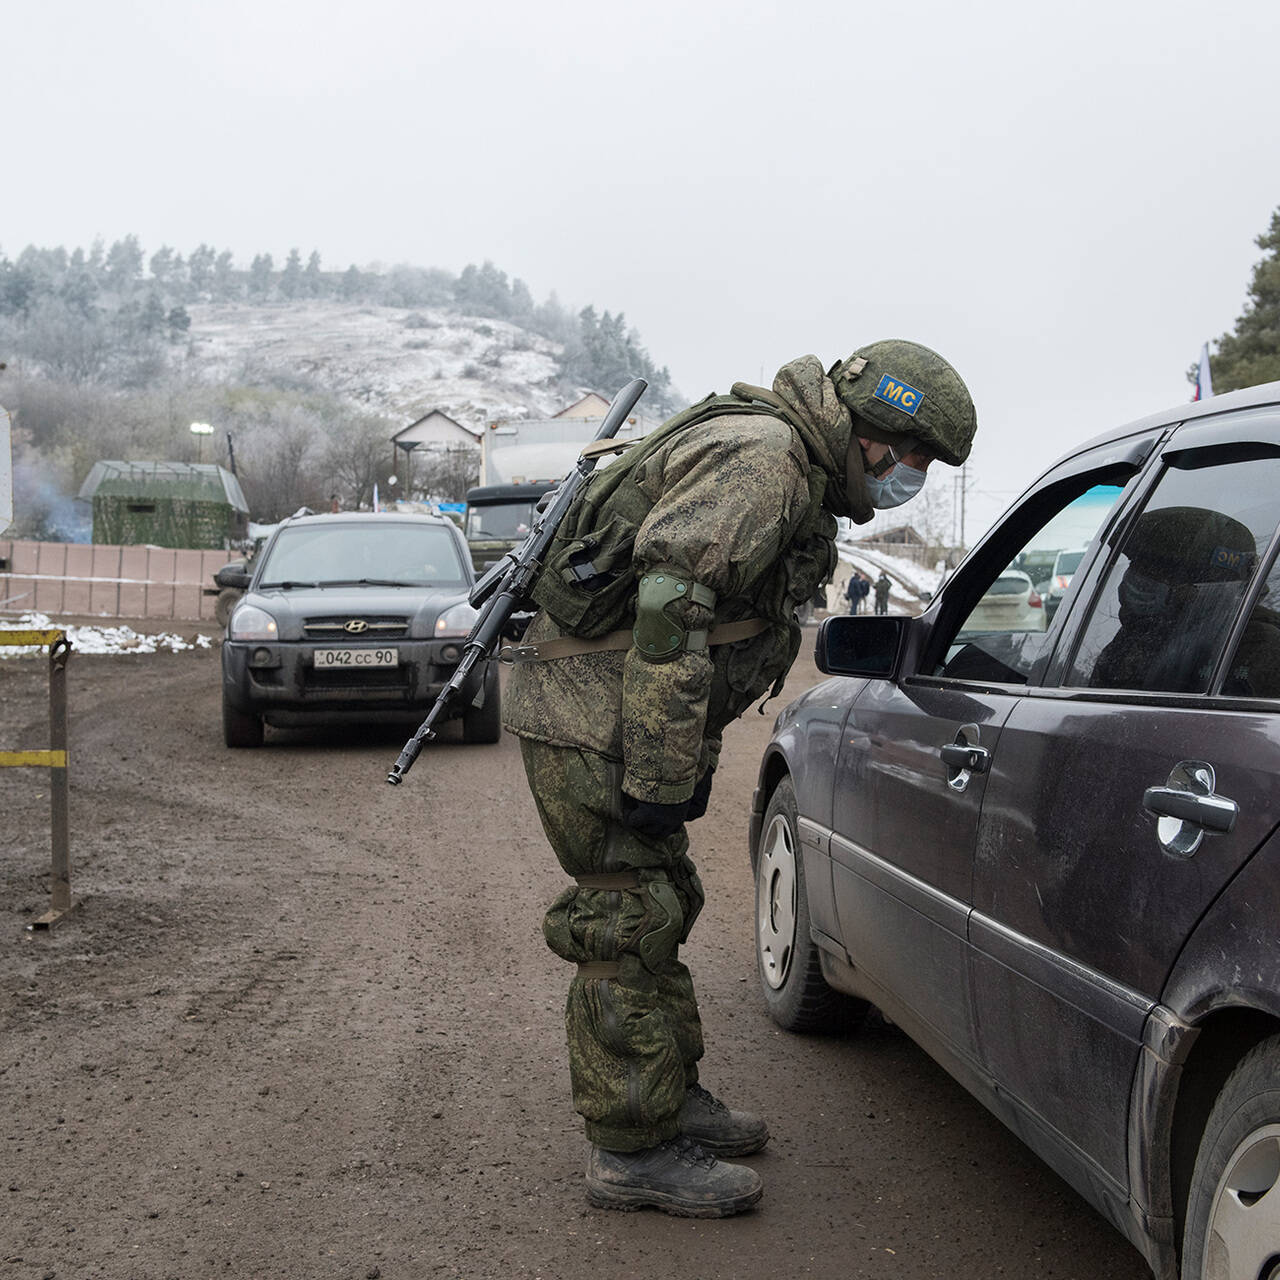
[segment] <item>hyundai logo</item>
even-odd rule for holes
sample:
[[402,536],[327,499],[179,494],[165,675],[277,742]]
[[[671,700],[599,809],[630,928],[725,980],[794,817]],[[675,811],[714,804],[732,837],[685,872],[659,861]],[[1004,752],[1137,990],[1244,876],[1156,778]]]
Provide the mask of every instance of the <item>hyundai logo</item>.
[[345,623],[343,628],[346,632],[354,634],[362,633],[368,629],[368,624],[364,619],[350,619]]

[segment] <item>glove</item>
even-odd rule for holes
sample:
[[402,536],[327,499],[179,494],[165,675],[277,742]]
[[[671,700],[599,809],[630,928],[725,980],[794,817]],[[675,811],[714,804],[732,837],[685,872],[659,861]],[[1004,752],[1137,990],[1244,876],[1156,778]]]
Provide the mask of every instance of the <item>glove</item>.
[[684,823],[690,806],[690,800],[668,805],[637,800],[624,792],[621,797],[623,822],[627,827],[654,839],[665,839],[679,831]]
[[703,816],[706,812],[712,785],[713,771],[709,767],[698,780],[693,793],[689,801],[685,821],[690,822]]

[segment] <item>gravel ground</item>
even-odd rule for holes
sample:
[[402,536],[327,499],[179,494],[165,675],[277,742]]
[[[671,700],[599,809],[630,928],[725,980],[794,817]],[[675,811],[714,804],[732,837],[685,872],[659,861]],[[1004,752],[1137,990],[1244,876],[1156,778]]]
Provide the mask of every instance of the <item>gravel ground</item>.
[[[849,1039],[796,1038],[767,1020],[755,984],[745,831],[756,764],[773,719],[750,712],[727,735],[725,764],[693,843],[710,899],[686,954],[701,988],[708,1047],[703,1080],[735,1105],[765,1111],[775,1137],[755,1162],[767,1185],[759,1210],[739,1219],[707,1222],[592,1210],[582,1195],[583,1140],[569,1100],[560,1015],[568,971],[541,943],[540,912],[563,884],[525,791],[515,740],[479,748],[446,739],[427,747],[404,787],[382,784],[405,734],[270,733],[262,751],[228,752],[220,743],[217,648],[72,658],[69,670],[74,916],[47,934],[23,928],[48,906],[48,784],[41,770],[0,770],[0,1115],[0,1280],[59,1277],[569,1277],[1042,1277],[1135,1280],[1148,1274],[1137,1254],[901,1034],[879,1022]],[[0,746],[46,746],[45,663],[24,657],[0,663]],[[803,657],[783,699],[819,677]]]

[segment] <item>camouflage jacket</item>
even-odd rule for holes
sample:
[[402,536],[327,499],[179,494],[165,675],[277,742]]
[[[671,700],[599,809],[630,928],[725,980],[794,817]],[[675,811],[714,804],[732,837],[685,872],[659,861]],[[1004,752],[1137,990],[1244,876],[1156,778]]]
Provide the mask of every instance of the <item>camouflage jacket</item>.
[[[586,749],[623,763],[623,790],[638,799],[669,804],[688,799],[701,772],[716,764],[722,730],[790,668],[801,638],[793,613],[834,570],[835,518],[822,507],[831,477],[843,491],[850,420],[815,357],[804,357],[781,369],[773,389],[803,421],[804,433],[777,417],[732,414],[697,423],[671,436],[633,469],[644,508],[631,557],[631,582],[653,567],[668,566],[711,588],[718,597],[713,611],[685,601],[685,626],[694,628],[761,616],[772,625],[760,636],[654,664],[635,651],[589,653],[515,667],[506,693],[505,726],[518,735]],[[544,609],[532,623],[526,639],[540,641],[569,631]],[[634,619],[634,588],[618,625],[630,626]],[[610,518],[610,502],[599,512],[602,525]]]

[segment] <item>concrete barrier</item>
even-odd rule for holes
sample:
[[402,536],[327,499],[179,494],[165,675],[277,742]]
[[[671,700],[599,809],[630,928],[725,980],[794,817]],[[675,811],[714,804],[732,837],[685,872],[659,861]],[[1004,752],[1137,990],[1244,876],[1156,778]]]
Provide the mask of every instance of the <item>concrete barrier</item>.
[[53,617],[70,614],[102,617],[189,620],[213,620],[216,597],[204,592],[214,586],[212,573],[236,557],[233,552],[206,550],[176,550],[150,546],[124,546],[42,542],[0,539],[0,610],[7,614],[37,611]]

